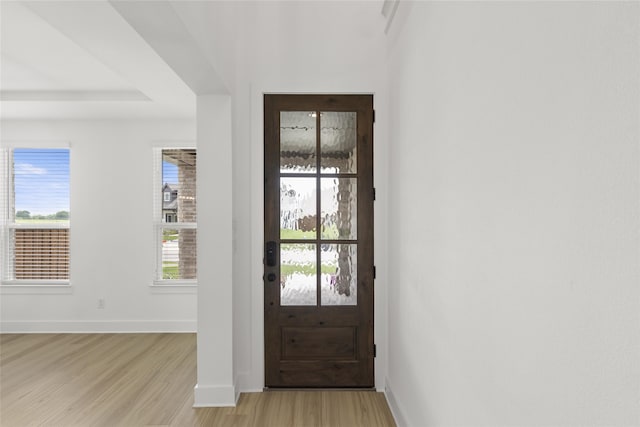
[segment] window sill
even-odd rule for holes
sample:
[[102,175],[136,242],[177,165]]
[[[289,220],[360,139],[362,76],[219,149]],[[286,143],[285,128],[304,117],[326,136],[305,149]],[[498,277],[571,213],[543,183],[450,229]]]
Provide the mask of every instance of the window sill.
[[150,285],[151,293],[156,294],[197,294],[197,282],[194,280],[156,280]]
[[35,281],[21,280],[19,281],[3,281],[0,287],[0,294],[5,295],[19,295],[17,294],[27,295],[72,294],[74,290],[69,281]]

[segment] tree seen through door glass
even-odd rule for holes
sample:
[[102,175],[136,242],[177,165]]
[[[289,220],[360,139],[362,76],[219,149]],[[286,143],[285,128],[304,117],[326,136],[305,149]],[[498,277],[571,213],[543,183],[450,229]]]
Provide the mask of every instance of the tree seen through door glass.
[[280,211],[281,239],[315,239],[317,230],[316,209],[317,202],[316,197],[316,179],[303,177],[282,177],[280,180]]
[[321,280],[321,305],[357,305],[357,244],[329,244],[322,245],[321,256],[322,269]]
[[[280,237],[283,242],[281,265],[281,305],[300,305],[315,304],[317,298],[314,291],[320,287],[321,305],[355,305],[357,301],[357,176],[357,112],[324,112],[280,111]],[[307,240],[316,242],[313,253],[310,245],[297,245],[287,244],[287,240]],[[354,244],[319,244],[328,240],[352,240]],[[317,126],[320,122],[320,142],[317,141]],[[346,174],[351,176],[326,176],[329,174]],[[315,155],[319,144],[321,159]],[[317,228],[319,223],[321,227],[319,236]],[[322,265],[316,265],[319,257]],[[308,178],[298,174],[309,174]]]
[[357,136],[356,132],[357,116],[357,112],[321,112],[320,122],[321,168],[321,173],[357,173]]
[[357,178],[321,178],[321,200],[322,240],[338,239],[353,240],[357,239]]

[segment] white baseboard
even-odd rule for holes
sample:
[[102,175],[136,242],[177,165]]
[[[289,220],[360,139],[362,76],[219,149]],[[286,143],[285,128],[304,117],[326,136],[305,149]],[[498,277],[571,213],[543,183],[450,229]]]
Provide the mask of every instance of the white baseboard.
[[264,384],[262,381],[256,382],[249,372],[237,373],[235,384],[237,393],[245,393],[264,392]]
[[409,426],[399,407],[394,395],[390,383],[387,377],[385,380],[385,388],[384,393],[388,404],[390,408],[395,421],[398,427],[402,427]]
[[247,385],[249,381],[249,374],[245,372],[241,373],[237,373],[234,383],[236,395],[236,402],[239,400],[240,393],[253,391],[248,388]]
[[194,408],[207,407],[236,407],[236,396],[235,387],[231,386],[208,386],[196,385],[194,389]]
[[7,321],[0,322],[0,333],[160,333],[164,332],[179,333],[195,333],[197,329],[197,323],[195,320],[191,321],[137,321],[133,321]]

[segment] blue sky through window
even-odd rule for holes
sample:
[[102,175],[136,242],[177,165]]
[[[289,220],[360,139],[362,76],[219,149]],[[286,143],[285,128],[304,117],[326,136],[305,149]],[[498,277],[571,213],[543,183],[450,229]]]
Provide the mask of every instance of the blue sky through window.
[[[69,182],[70,169],[69,165],[70,154],[68,149],[13,149],[15,203],[15,211],[29,211],[31,215],[50,215],[60,211],[70,211]],[[162,169],[163,183],[178,184],[178,167],[170,162],[163,161]]]
[[162,169],[162,179],[163,183],[174,184],[178,184],[178,167],[171,163],[163,160]]
[[69,192],[69,161],[70,157],[68,149],[14,149],[13,154],[14,177],[15,211],[28,211],[33,215],[50,215],[60,211],[70,211]]

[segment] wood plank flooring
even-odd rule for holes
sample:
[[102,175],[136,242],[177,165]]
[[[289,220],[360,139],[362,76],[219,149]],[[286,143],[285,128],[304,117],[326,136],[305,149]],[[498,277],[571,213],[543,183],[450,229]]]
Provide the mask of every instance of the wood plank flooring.
[[0,338],[0,426],[145,426],[325,426],[395,426],[384,396],[379,393],[367,391],[272,391],[262,393],[243,393],[236,408],[193,408],[193,388],[196,382],[196,334],[2,334]]

